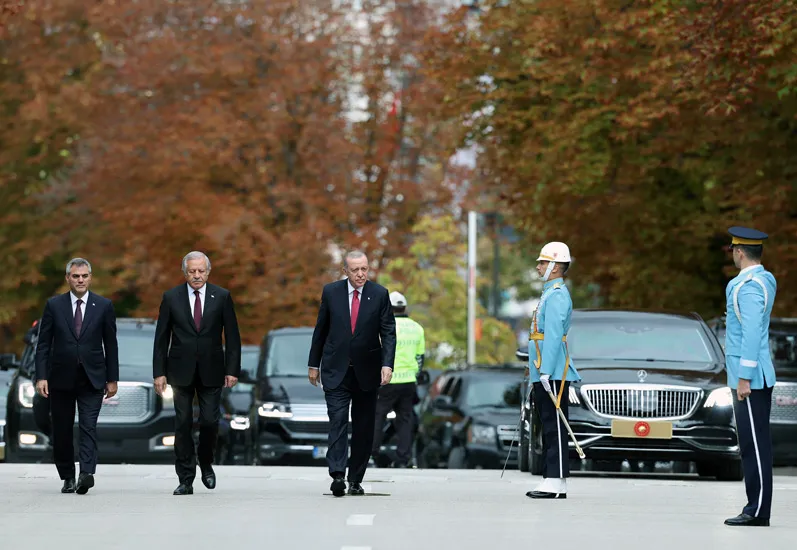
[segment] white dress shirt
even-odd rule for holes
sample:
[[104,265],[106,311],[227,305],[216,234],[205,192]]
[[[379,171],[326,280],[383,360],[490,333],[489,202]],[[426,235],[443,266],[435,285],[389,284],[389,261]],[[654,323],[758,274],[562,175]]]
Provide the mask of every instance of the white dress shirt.
[[[196,297],[194,293],[196,290],[187,283],[188,294],[190,306],[190,310],[193,318],[193,314],[194,310]],[[201,312],[204,313],[205,298],[206,290],[206,285],[203,285],[200,289],[196,289],[199,291],[200,304]]]
[[[348,287],[348,296],[350,316],[351,316],[352,308],[351,310],[352,305],[355,287],[352,285],[350,279],[347,283]],[[358,289],[358,298],[362,301],[362,286]]]
[[[86,305],[89,296],[89,292],[85,292],[87,293],[81,298],[82,302],[81,305],[81,318],[85,319]],[[75,317],[78,297],[74,293],[70,291],[70,296],[72,308],[72,312],[73,318]]]

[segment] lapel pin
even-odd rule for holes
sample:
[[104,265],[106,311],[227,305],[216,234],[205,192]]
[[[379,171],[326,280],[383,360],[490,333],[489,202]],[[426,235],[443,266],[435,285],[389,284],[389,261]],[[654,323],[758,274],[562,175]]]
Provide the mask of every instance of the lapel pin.
[[92,306],[95,306],[96,304],[92,302]]
[[211,298],[215,298],[215,296],[211,294]]

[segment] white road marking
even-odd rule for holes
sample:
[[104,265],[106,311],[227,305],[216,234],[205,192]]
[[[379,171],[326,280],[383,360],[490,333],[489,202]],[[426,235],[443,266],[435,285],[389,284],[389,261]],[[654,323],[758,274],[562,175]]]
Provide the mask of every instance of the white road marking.
[[348,517],[346,524],[350,526],[368,526],[373,525],[375,514],[354,514]]
[[340,550],[371,550],[372,547],[368,546],[356,546],[358,547],[350,546],[344,546],[340,548],[342,549]]

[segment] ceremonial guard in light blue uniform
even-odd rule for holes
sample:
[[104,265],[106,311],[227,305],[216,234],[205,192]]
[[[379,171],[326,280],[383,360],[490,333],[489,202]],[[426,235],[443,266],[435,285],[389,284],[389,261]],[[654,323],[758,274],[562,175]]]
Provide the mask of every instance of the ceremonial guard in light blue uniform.
[[741,227],[731,227],[728,232],[733,236],[731,246],[735,266],[741,271],[726,287],[726,340],[725,349],[728,384],[734,396],[734,408],[748,501],[741,514],[725,521],[726,526],[769,526],[772,496],[773,466],[770,419],[772,393],[776,380],[769,344],[769,324],[777,287],[775,277],[761,265],[763,242],[768,236],[760,231]]
[[[569,249],[565,243],[551,242],[544,246],[538,258],[537,272],[545,282],[541,297],[533,315],[529,337],[529,377],[533,384],[534,398],[542,423],[543,455],[542,482],[536,490],[525,493],[529,498],[566,498],[567,491],[566,480],[569,475],[569,435],[556,410],[560,408],[568,420],[568,395],[570,382],[580,380],[580,376],[570,361],[566,339],[569,330],[572,310],[572,300],[563,278],[569,267],[571,259]],[[556,398],[556,404],[551,398],[551,394]]]

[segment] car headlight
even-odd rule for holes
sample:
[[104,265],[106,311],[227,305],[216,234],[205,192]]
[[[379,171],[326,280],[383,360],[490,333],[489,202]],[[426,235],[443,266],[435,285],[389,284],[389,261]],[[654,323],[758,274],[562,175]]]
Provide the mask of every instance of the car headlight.
[[31,381],[24,381],[19,384],[18,390],[18,401],[21,406],[25,408],[33,408],[33,399],[36,393],[34,385]]
[[470,443],[492,445],[496,443],[496,431],[494,427],[489,425],[472,424],[468,429],[468,439]]
[[162,397],[163,406],[165,407],[169,406],[173,406],[173,401],[174,393],[172,387],[169,385],[167,385],[162,394],[161,399]]
[[704,406],[707,407],[729,407],[733,405],[733,396],[730,388],[726,387],[722,388],[719,388],[711,392],[708,397]]
[[293,416],[289,409],[288,405],[283,403],[265,402],[258,409],[258,415],[262,417],[271,418],[290,418]]
[[250,428],[250,421],[248,417],[242,416],[233,416],[230,421],[230,425],[231,429],[240,431],[244,431]]

